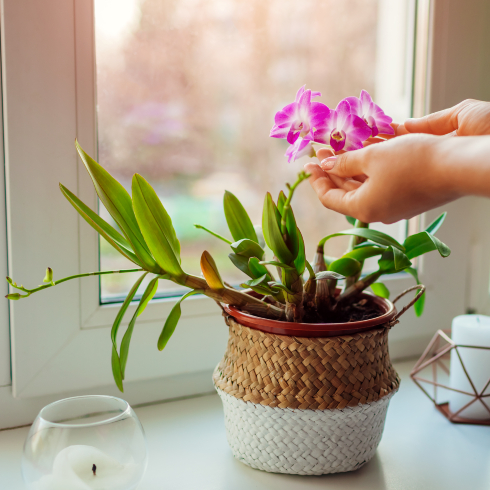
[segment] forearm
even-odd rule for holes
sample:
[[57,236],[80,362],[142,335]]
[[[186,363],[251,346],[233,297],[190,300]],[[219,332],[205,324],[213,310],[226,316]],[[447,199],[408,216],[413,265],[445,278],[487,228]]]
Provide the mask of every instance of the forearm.
[[437,142],[431,151],[430,163],[435,175],[441,179],[441,184],[457,197],[472,195],[490,197],[490,136],[478,136],[474,137],[437,137]]

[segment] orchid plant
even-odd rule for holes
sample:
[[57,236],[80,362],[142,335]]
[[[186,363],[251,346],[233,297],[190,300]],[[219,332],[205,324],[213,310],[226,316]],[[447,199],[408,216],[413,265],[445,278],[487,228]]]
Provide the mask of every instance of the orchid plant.
[[[224,197],[224,215],[232,238],[226,238],[200,225],[194,225],[228,244],[232,250],[228,258],[248,278],[238,288],[224,282],[211,255],[204,250],[200,262],[202,277],[189,274],[182,269],[180,245],[171,219],[154,190],[142,176],[135,174],[132,181],[132,195],[100,165],[87,154],[76,141],[76,148],[92,180],[100,200],[119,227],[119,232],[60,183],[60,190],[84,220],[121,254],[135,264],[135,268],[116,271],[101,271],[79,274],[55,280],[52,269],[48,268],[42,285],[29,289],[7,277],[10,287],[18,291],[6,295],[9,300],[19,300],[72,279],[94,275],[135,272],[141,273],[121,306],[112,326],[112,371],[117,385],[122,392],[131,338],[136,322],[157,290],[158,280],[168,280],[189,289],[176,303],[165,322],[157,344],[159,350],[163,350],[174,332],[181,315],[181,301],[197,293],[210,297],[220,305],[227,304],[253,315],[282,321],[315,323],[349,321],[349,311],[366,302],[359,295],[369,287],[378,296],[389,297],[389,290],[379,280],[381,276],[406,271],[419,281],[411,260],[436,249],[443,258],[450,254],[449,248],[433,235],[445,220],[445,214],[441,215],[422,232],[409,236],[402,244],[387,234],[369,228],[368,224],[346,217],[353,228],[326,236],[319,242],[313,261],[307,260],[304,241],[293,212],[292,201],[296,188],[309,176],[301,171],[296,181],[278,194],[276,202],[268,192],[263,207],[262,226],[255,226],[238,198],[226,190]],[[392,134],[391,119],[372,100],[367,91],[362,91],[360,98],[349,97],[341,101],[334,111],[322,103],[311,100],[322,94],[301,87],[293,101],[277,113],[270,137],[287,139],[290,146],[285,154],[290,162],[305,154],[315,155],[315,145],[329,146],[335,152],[357,150],[371,137]],[[339,236],[350,236],[352,241],[342,257],[327,257],[324,253],[325,242]],[[119,332],[122,321],[143,280],[148,275],[152,276],[123,335]],[[366,275],[362,275],[363,262],[370,257],[378,257],[378,269]],[[422,314],[424,300],[423,296],[416,302],[416,314]]]

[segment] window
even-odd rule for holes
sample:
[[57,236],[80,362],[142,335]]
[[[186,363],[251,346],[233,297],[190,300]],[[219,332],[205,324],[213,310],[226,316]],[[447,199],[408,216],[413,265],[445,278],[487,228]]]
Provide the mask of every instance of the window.
[[[401,1],[387,9],[378,8],[378,0],[344,2],[307,0],[243,1],[221,0],[94,0],[97,86],[98,145],[99,161],[130,189],[132,173],[139,172],[152,183],[173,219],[181,243],[184,270],[200,275],[199,260],[203,249],[211,252],[222,274],[229,282],[240,284],[246,278],[227,258],[229,247],[192,225],[196,222],[229,237],[222,209],[222,199],[225,188],[237,195],[251,214],[254,223],[261,223],[262,200],[268,190],[276,197],[286,181],[293,181],[307,158],[288,164],[284,156],[288,142],[267,137],[277,110],[293,99],[297,89],[303,85],[323,92],[322,100],[333,108],[343,97],[359,94],[362,88],[367,89],[390,115],[400,120],[410,116],[411,76],[410,59],[411,41],[408,37],[411,2]],[[322,236],[348,227],[343,216],[323,209],[308,184],[304,184],[295,196],[294,209],[311,258]],[[101,277],[101,298],[105,302],[130,290],[138,273]],[[109,244],[100,240],[101,270],[132,268]],[[338,239],[327,243],[327,255],[340,256],[349,239]],[[403,222],[390,228],[403,241],[405,229]],[[160,291],[176,290],[173,282],[160,281]],[[325,20],[332,16],[336,19],[325,28]]]
[[[96,155],[96,86],[93,5],[91,0],[47,0],[40,2],[17,0],[1,3],[3,117],[4,125],[8,274],[26,285],[41,283],[46,266],[52,266],[56,278],[99,268],[98,238],[67,203],[56,187],[60,181],[95,210],[98,204],[92,185],[78,160],[73,143],[75,135],[90,154]],[[398,120],[410,112],[411,99],[414,3],[410,1],[316,2],[323,14],[314,14],[310,27],[312,2],[287,2],[272,2],[233,2],[233,4],[280,11],[269,12],[272,24],[282,19],[292,30],[284,42],[297,43],[299,55],[284,54],[284,65],[275,68],[274,76],[292,72],[291,82],[278,82],[278,97],[287,97],[304,82],[295,77],[302,69],[309,74],[308,86],[322,87],[327,104],[364,87],[373,90],[380,104]],[[7,357],[11,349],[12,387],[0,388],[3,426],[29,422],[40,407],[60,394],[91,391],[114,392],[110,364],[110,328],[119,305],[100,303],[98,280],[89,277],[10,304],[10,349],[1,341],[0,380],[9,380]],[[144,313],[134,334],[129,359],[125,397],[133,403],[196,393],[212,389],[210,374],[224,351],[228,334],[215,304],[200,296],[186,301],[180,326],[172,340],[172,348],[163,354],[156,350],[156,340],[165,318],[175,300],[171,298],[154,301]],[[450,2],[432,4],[431,39],[428,52],[428,110],[439,110],[467,97],[490,99],[484,71],[472,61],[476,45],[483,61],[485,56],[484,0],[470,0],[464,3]],[[422,280],[428,287],[427,313],[417,322],[407,319],[391,333],[391,354],[396,357],[418,354],[438,327],[448,325],[451,318],[465,310],[466,252],[473,230],[468,216],[476,205],[474,200],[463,200],[445,207],[449,212],[448,222],[441,230],[441,238],[453,248],[453,257],[445,261],[435,259],[420,264]],[[209,155],[200,169],[184,177],[173,170],[169,178],[178,180],[178,199],[205,198],[210,207],[225,186],[216,178],[215,172],[233,173],[241,173],[239,162],[248,161],[239,151],[243,133],[264,135],[264,141],[247,145],[262,159],[267,155],[287,172],[294,170],[282,158],[283,149],[267,137],[272,111],[284,101],[277,98],[257,124],[264,125],[246,132],[217,132],[216,141],[232,154],[230,166],[219,167]],[[336,45],[347,67],[370,66],[335,90],[324,81],[343,76],[316,73],[325,66],[306,57],[303,43],[310,43],[318,58],[323,52],[313,35],[317,17],[333,30],[341,21],[346,4],[350,5],[348,29],[363,25],[363,48],[339,32],[339,39],[348,39],[348,45]],[[205,2],[202,19],[184,15],[194,22],[202,22],[211,37],[202,37],[202,49],[210,50],[206,43],[220,38],[235,42],[234,33],[225,30],[233,13],[225,7],[232,2]],[[112,160],[115,151],[105,142],[117,141],[111,133],[119,126],[103,119],[103,80],[99,79],[101,157],[118,176],[124,175],[125,158]],[[244,107],[235,84],[232,93],[217,104],[219,124],[235,128],[235,107]],[[175,132],[180,128],[179,110],[157,110],[152,120]],[[413,283],[410,278],[394,277],[390,286],[394,295]],[[141,14],[165,1],[148,0],[133,4]],[[215,176],[218,189],[209,193],[207,174]],[[263,31],[255,29],[248,34],[242,47],[250,49],[254,33]],[[249,207],[257,220],[260,201],[253,199]],[[0,323],[1,340],[9,336],[7,321]],[[153,181],[165,200],[166,193],[156,173]],[[129,5],[120,0],[113,12],[122,12]],[[216,227],[222,223],[219,202],[216,206]],[[271,180],[272,189],[292,177]],[[206,137],[202,147],[217,155]],[[140,54],[158,59],[158,52],[149,50]],[[434,210],[421,220],[431,221],[440,210]],[[182,57],[175,56],[176,70],[182,70]],[[232,72],[219,71],[219,75],[234,80]],[[168,102],[165,92],[156,99],[159,104]],[[141,173],[152,174],[144,159]],[[107,295],[123,290],[125,285],[108,290]],[[201,181],[201,192],[194,195],[196,182]],[[171,146],[168,161],[179,152]],[[168,5],[188,5],[185,0],[178,0]],[[272,98],[273,89],[266,89],[264,98]],[[234,190],[245,202],[248,193]],[[140,24],[129,24],[135,36]],[[279,41],[264,47],[280,49]],[[257,181],[247,176],[249,188]],[[244,64],[249,58],[237,51]],[[192,250],[194,237],[185,244]],[[265,20],[257,12],[257,23]],[[256,81],[265,84],[267,76]],[[353,62],[363,53],[358,65]],[[373,7],[366,14],[365,5]]]

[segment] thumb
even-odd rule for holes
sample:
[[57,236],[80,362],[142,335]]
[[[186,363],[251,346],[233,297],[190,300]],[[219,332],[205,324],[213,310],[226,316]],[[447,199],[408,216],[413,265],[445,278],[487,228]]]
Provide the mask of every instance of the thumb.
[[329,157],[320,162],[320,167],[326,172],[344,178],[353,177],[364,174],[364,156],[365,150],[363,149],[347,152],[340,155]]

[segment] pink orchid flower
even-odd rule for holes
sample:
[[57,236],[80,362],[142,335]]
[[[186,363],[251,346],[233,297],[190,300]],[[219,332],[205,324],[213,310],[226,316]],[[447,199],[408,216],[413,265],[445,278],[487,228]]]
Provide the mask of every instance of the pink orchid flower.
[[323,121],[330,111],[326,105],[319,102],[312,102],[311,98],[321,96],[320,92],[313,92],[303,86],[297,91],[295,102],[289,104],[275,114],[275,123],[270,133],[270,137],[286,139],[292,146],[300,137],[310,141],[318,141],[315,135],[317,128]]
[[307,155],[311,157],[315,154],[310,140],[303,138],[299,137],[293,145],[290,145],[285,155],[288,159],[288,162],[294,161],[299,158],[303,156]]
[[335,110],[331,110],[328,115],[315,134],[318,139],[325,140],[332,148],[335,152],[343,150],[348,151],[363,148],[363,142],[370,137],[372,133],[371,129],[364,120],[351,112],[350,104],[344,99],[340,102]]
[[371,97],[367,91],[361,90],[360,98],[354,97],[348,97],[344,100],[350,104],[352,113],[362,118],[371,129],[371,136],[375,137],[379,134],[386,134],[390,135],[394,134],[394,131],[390,124],[392,122],[392,118],[386,115],[380,107],[374,103]]

